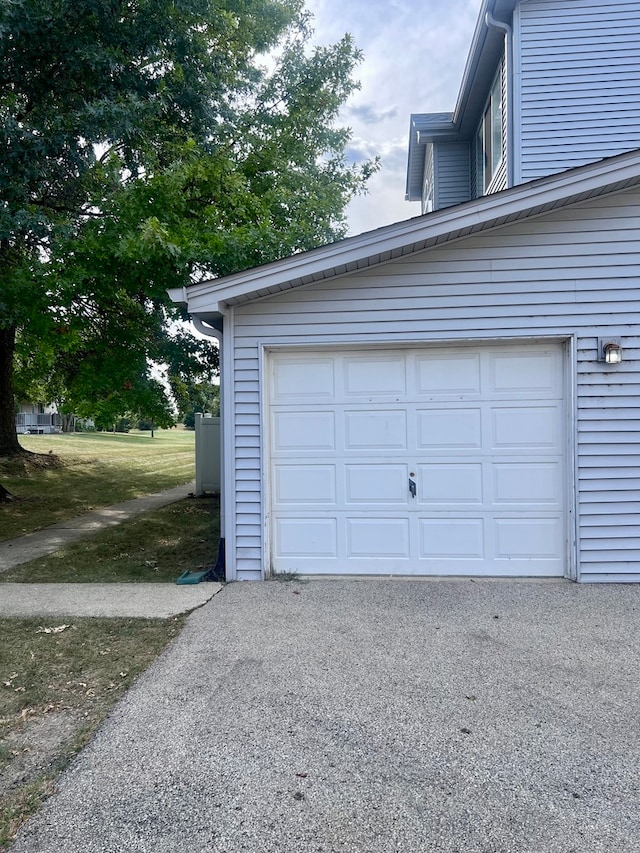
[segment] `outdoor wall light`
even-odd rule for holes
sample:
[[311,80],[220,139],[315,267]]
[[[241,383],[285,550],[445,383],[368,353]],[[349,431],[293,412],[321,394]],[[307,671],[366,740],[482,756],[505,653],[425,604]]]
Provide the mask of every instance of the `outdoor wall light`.
[[600,338],[598,342],[599,360],[611,365],[618,364],[622,361],[622,347],[619,339],[607,338]]

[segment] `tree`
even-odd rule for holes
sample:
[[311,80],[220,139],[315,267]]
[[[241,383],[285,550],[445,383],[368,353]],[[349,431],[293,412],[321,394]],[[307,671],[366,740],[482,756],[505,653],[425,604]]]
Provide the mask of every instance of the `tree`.
[[176,377],[172,385],[172,393],[178,409],[178,417],[187,429],[195,429],[195,413],[208,413],[215,417],[220,415],[220,385],[205,381],[185,382]]
[[376,162],[350,166],[344,158],[350,131],[333,127],[340,107],[356,85],[351,75],[360,57],[349,36],[330,48],[308,49],[309,23],[298,0],[0,0],[0,456],[20,453],[14,425],[14,382],[40,381],[67,406],[107,406],[125,397],[134,411],[150,392],[150,362],[167,364],[169,379],[207,377],[216,366],[217,351],[175,329],[179,311],[167,302],[166,288],[185,285],[193,275],[219,276],[335,240],[345,233],[344,208],[353,195],[363,190]]

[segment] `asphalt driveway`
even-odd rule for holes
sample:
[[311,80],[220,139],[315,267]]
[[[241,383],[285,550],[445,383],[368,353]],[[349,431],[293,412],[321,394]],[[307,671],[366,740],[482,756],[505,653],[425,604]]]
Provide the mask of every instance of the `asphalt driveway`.
[[121,702],[99,734],[61,779],[59,791],[23,830],[12,853],[110,853],[114,851],[214,853],[453,852],[457,853],[570,853],[632,853],[640,850],[640,586],[578,586],[565,582],[330,580],[230,585],[190,617],[182,635]]

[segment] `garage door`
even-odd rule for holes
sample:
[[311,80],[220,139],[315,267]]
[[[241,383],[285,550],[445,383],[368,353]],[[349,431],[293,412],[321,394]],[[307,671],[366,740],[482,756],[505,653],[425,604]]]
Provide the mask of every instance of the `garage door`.
[[269,522],[272,571],[316,574],[472,575],[483,576],[563,576],[565,567],[564,483],[565,416],[562,345],[535,345],[330,352],[279,352],[270,354]]

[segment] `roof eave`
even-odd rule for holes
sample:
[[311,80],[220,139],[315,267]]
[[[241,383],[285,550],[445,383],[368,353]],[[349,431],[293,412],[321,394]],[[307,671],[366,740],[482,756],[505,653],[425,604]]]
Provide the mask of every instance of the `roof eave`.
[[420,201],[422,197],[422,186],[424,178],[424,146],[430,142],[440,139],[456,138],[456,129],[452,121],[453,113],[435,113],[431,114],[411,114],[410,119],[410,125],[406,180],[405,201]]
[[640,185],[640,149],[525,184],[469,202],[398,223],[227,277],[193,284],[186,291],[189,313],[205,318],[224,311],[225,306],[271,295],[296,287],[352,273],[385,263],[394,258],[420,251],[514,221],[627,187]]

